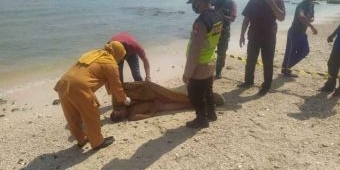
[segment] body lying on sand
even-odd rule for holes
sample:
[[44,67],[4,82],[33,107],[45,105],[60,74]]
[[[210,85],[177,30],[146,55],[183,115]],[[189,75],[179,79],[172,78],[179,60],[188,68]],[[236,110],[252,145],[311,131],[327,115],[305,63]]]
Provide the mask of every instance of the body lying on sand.
[[[115,108],[110,117],[114,122],[126,119],[132,121],[144,119],[152,117],[160,113],[160,112],[177,110],[188,109],[192,109],[193,107],[183,87],[183,86],[172,89],[166,88],[159,85],[155,83],[151,82],[143,81],[145,82],[136,82],[124,83],[123,86],[125,92],[131,99],[131,104],[128,106],[126,106]],[[214,93],[214,99],[215,105],[219,106],[224,104],[224,99],[222,95]]]

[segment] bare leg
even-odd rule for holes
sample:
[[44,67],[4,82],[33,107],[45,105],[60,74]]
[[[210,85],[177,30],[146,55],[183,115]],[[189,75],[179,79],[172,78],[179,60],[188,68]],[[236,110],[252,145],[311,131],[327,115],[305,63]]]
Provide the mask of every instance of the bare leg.
[[129,112],[128,120],[134,121],[149,118],[155,115],[156,113],[157,112],[152,112],[154,106],[154,102],[150,101],[151,102],[146,102],[135,104],[131,106],[128,107],[128,114]]
[[168,111],[175,110],[192,108],[192,106],[190,102],[184,102],[186,103],[180,102],[163,102],[159,100],[155,100],[157,101],[154,101],[139,103],[129,107],[128,110],[129,114],[128,119],[132,121],[145,119],[148,118],[152,117],[156,114],[163,111]]
[[193,108],[192,104],[189,102],[163,102],[159,100],[156,100],[155,103],[155,108],[154,108],[157,112],[166,111],[176,110],[185,109]]

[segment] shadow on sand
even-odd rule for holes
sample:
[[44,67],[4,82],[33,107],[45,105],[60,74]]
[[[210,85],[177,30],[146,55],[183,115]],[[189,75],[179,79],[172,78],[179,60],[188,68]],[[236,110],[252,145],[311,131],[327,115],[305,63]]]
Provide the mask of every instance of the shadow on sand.
[[26,167],[22,168],[22,170],[47,170],[54,169],[56,170],[61,169],[59,170],[67,169],[85,160],[90,156],[96,152],[91,150],[89,151],[84,153],[80,152],[83,151],[80,149],[75,145],[67,149],[59,151],[55,153],[51,153],[43,154],[37,157],[29,163]]
[[304,99],[304,102],[299,108],[301,112],[299,113],[292,113],[286,114],[289,116],[301,121],[311,119],[309,118],[315,117],[313,118],[325,119],[334,115],[337,113],[333,108],[337,105],[339,98],[340,97],[328,97],[328,93],[322,93],[322,92],[312,96],[299,96]]
[[[220,107],[219,110],[223,110],[227,111],[230,110],[234,110],[234,111],[242,108],[242,106],[241,104],[249,101],[256,100],[265,96],[261,95],[256,94],[248,96],[242,96],[240,95],[249,89],[245,88],[240,88],[236,87],[235,89],[229,92],[226,92],[222,94],[225,99],[226,102],[225,105]],[[283,86],[286,82],[291,82],[296,80],[292,78],[282,77],[284,76],[279,76],[274,79],[273,79],[272,83],[271,88],[267,95],[271,93],[288,93],[289,92],[281,91],[276,90]],[[232,81],[235,81],[233,80],[229,79]],[[260,87],[256,87],[259,88],[260,90]]]
[[196,134],[197,130],[190,129],[182,126],[175,129],[171,129],[166,132],[163,136],[157,139],[151,140],[139,147],[137,151],[132,155],[130,159],[114,159],[103,167],[102,170],[130,170],[145,169],[147,168],[165,154],[169,152]]

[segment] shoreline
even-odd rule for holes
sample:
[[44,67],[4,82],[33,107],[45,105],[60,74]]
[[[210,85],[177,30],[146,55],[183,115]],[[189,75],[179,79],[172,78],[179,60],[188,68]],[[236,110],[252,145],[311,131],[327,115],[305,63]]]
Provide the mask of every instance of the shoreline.
[[[324,82],[323,77],[313,77],[302,75],[296,79],[286,79],[280,76],[278,71],[274,70],[273,86],[269,93],[263,97],[256,96],[259,87],[263,76],[261,67],[257,66],[255,76],[255,86],[243,91],[235,86],[243,80],[244,70],[244,63],[228,58],[221,79],[214,82],[214,91],[223,95],[226,100],[225,105],[218,108],[218,121],[210,123],[210,128],[197,131],[185,128],[185,122],[193,118],[195,112],[191,110],[170,112],[148,119],[134,122],[113,123],[109,120],[111,99],[101,87],[96,94],[101,105],[102,132],[104,136],[113,135],[116,140],[113,145],[96,152],[91,152],[88,144],[83,151],[72,146],[76,143],[69,136],[69,132],[65,127],[66,123],[60,105],[52,104],[57,95],[52,89],[57,79],[55,77],[15,88],[4,95],[0,95],[0,128],[2,129],[0,137],[0,169],[20,169],[24,168],[28,170],[49,169],[124,169],[128,170],[141,169],[159,170],[176,169],[292,169],[300,170],[311,169],[333,170],[339,168],[340,127],[338,123],[340,119],[340,99],[330,97],[331,94],[320,93],[316,91]],[[173,63],[185,61],[186,40],[178,40],[170,50],[168,45],[159,46],[150,51],[150,55],[160,52],[167,55],[166,59],[174,56],[171,61],[163,61],[162,57],[152,59],[151,65],[153,81],[163,86],[173,87],[182,85],[181,76],[184,63],[174,65]],[[339,16],[336,20],[315,26],[319,29],[319,34],[315,36],[308,33],[311,48],[310,55],[297,65],[296,69],[314,69],[322,71],[327,71],[327,61],[331,47],[326,41],[327,36],[332,32],[339,23]],[[279,30],[275,63],[280,64],[282,60],[286,41],[286,32]],[[243,47],[240,56],[245,55]],[[227,55],[235,53],[229,50]],[[168,74],[176,77],[167,78]],[[129,69],[125,74],[130,75]]]
[[[6,91],[10,91],[17,88],[29,86],[38,82],[48,81],[57,79],[75,62],[78,57],[76,55],[61,59],[56,62],[45,65],[40,63],[38,66],[26,66],[23,68],[18,68],[18,70],[7,72],[6,71],[2,72],[3,76],[2,80],[0,80],[0,97],[7,93]],[[178,75],[183,68],[185,63],[185,55],[186,45],[190,38],[180,38],[174,39],[168,44],[161,44],[157,46],[145,46],[147,54],[149,57],[151,68],[151,73],[153,78],[157,83],[165,81],[159,79],[169,79],[178,78]],[[227,51],[227,55],[242,56],[246,56],[246,47],[240,48],[238,44],[238,40],[240,32],[240,25],[236,26],[232,24],[231,29],[231,35],[229,44],[229,48]],[[335,11],[333,16],[324,14],[314,22],[314,25],[324,24],[325,23],[339,19],[340,13]],[[285,34],[290,26],[291,23],[286,23],[284,27],[280,26],[282,23],[277,21],[278,25],[278,34]],[[126,65],[124,73],[127,81],[132,81],[132,79],[127,64]],[[144,76],[144,67],[140,59],[140,68],[142,76]],[[243,16],[239,15],[237,19],[242,20]],[[166,57],[158,58],[165,53]],[[152,66],[154,65],[161,65],[159,66]],[[282,37],[278,38],[279,39],[283,39]]]

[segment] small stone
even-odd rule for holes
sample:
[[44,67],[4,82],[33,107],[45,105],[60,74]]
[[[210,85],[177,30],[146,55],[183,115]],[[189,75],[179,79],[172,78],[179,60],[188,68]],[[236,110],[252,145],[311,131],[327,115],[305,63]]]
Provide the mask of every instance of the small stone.
[[0,105],[8,103],[6,102],[8,101],[1,98],[0,99]]
[[129,140],[126,138],[124,138],[123,141],[127,142]]
[[6,116],[4,114],[0,114],[0,118]]
[[325,144],[321,144],[322,147],[329,147],[329,145]]
[[32,124],[34,122],[30,121],[29,120],[28,124]]
[[147,120],[143,122],[146,124],[149,122]]
[[277,169],[282,168],[282,167],[278,165],[274,165],[274,168]]
[[24,163],[24,160],[23,159],[19,159],[17,163],[21,165],[25,164]]
[[199,142],[199,140],[195,138],[194,139],[195,142]]
[[172,66],[172,68],[175,68],[175,66]]
[[139,127],[136,125],[132,127],[136,128],[135,129]]
[[18,108],[14,108],[10,111],[13,112],[15,112],[19,110]]
[[221,115],[225,112],[220,111],[216,113],[218,113],[219,114]]
[[1,109],[5,112],[6,110],[6,108]]
[[226,69],[228,70],[232,70],[234,68],[230,66],[227,66]]
[[60,100],[58,99],[57,99],[53,101],[52,104],[52,105],[56,105],[60,104]]
[[249,130],[250,133],[255,133],[255,131],[253,130]]
[[167,142],[167,143],[171,144],[173,142],[170,138]]

